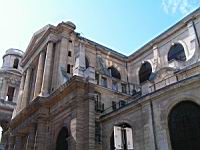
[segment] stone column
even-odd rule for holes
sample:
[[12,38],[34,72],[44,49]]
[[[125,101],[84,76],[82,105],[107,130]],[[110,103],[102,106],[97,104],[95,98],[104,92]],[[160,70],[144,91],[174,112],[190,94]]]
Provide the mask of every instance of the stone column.
[[30,85],[28,84],[30,84],[31,70],[32,70],[31,67],[27,69],[26,75],[24,88],[23,93],[22,104],[21,108],[25,108],[27,106],[28,102],[28,96],[29,92],[30,88],[29,90]]
[[23,92],[24,84],[25,76],[23,73],[21,80],[19,91],[17,102],[16,113],[18,113],[21,109],[22,100]]
[[65,81],[64,77],[63,77],[61,69],[67,70],[66,69],[67,64],[66,64],[68,56],[67,58],[68,48],[68,46],[69,42],[67,38],[66,37],[62,37],[60,44],[60,52],[59,56],[58,69],[59,77],[58,82],[58,86],[63,84]]
[[44,67],[45,55],[44,51],[43,50],[40,54],[39,59],[37,71],[36,80],[34,94],[34,98],[38,96],[41,91],[42,82],[43,76]]
[[21,147],[23,143],[22,142],[21,137],[22,139],[21,135],[16,135],[15,139],[15,143],[14,150],[21,150]]
[[46,127],[45,123],[46,125],[45,121],[41,120],[39,120],[37,126],[36,136],[35,141],[35,145],[34,150],[45,150],[46,144],[45,142],[46,138]]
[[6,96],[7,92],[6,94],[8,87],[7,86],[7,82],[5,78],[2,78],[2,82],[1,95],[0,94],[1,97],[0,98],[5,100],[6,98]]
[[9,136],[8,146],[8,150],[13,150],[14,146],[14,136],[12,135]]
[[27,139],[26,150],[33,150],[34,149],[35,139],[35,129],[33,126],[31,129],[30,127],[28,138]]
[[85,47],[83,43],[80,43],[80,46],[78,56],[76,56],[75,65],[73,73],[73,75],[75,75],[79,76],[84,77],[85,63]]
[[51,82],[50,81],[51,73],[50,75],[51,71],[50,69],[51,69],[52,62],[53,46],[53,42],[50,41],[47,46],[46,58],[45,61],[44,72],[43,76],[42,87],[41,92],[43,96],[47,96],[49,94],[49,90],[50,86],[49,88]]

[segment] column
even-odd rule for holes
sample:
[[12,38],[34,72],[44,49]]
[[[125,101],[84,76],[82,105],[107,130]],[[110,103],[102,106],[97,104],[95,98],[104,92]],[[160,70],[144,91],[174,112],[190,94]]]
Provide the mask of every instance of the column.
[[22,139],[21,135],[16,135],[15,139],[15,143],[14,150],[21,150],[22,142],[21,137]]
[[5,100],[6,98],[6,96],[7,92],[6,94],[7,90],[8,86],[7,88],[7,82],[5,78],[0,79],[2,80],[2,84],[1,93],[0,97],[1,96],[0,98]]
[[26,150],[33,150],[34,149],[35,139],[35,128],[33,127],[29,129],[29,134],[27,140]]
[[75,61],[75,65],[73,75],[75,75],[79,76],[84,77],[85,65],[85,47],[83,43],[80,43],[79,53]]
[[65,81],[65,80],[62,73],[61,69],[66,69],[66,64],[67,60],[68,56],[67,58],[68,46],[69,42],[67,38],[66,37],[62,37],[60,44],[60,52],[59,56],[58,69],[58,75],[59,73],[58,82],[58,86],[62,85]]
[[37,71],[36,80],[34,94],[34,98],[38,96],[40,94],[41,90],[43,76],[44,66],[45,57],[45,53],[42,51],[40,54],[39,59]]
[[44,72],[43,76],[42,87],[41,92],[43,96],[47,96],[49,93],[49,88],[51,81],[50,83],[51,71],[52,60],[53,46],[53,42],[49,42],[47,46],[46,58],[45,61]]
[[28,102],[29,86],[30,88],[29,84],[30,84],[31,71],[31,67],[27,69],[26,75],[24,88],[23,93],[22,104],[21,108],[25,108],[27,106]]
[[21,80],[19,91],[18,98],[16,103],[17,103],[16,109],[16,113],[18,113],[21,109],[22,100],[23,92],[24,84],[25,76],[23,73]]
[[46,121],[40,120],[38,122],[36,134],[35,142],[34,146],[35,144],[34,150],[45,150],[45,147],[46,143],[45,145],[46,135],[45,137],[46,133],[46,129],[45,122]]
[[9,136],[8,146],[8,150],[13,150],[14,146],[14,136],[12,135]]

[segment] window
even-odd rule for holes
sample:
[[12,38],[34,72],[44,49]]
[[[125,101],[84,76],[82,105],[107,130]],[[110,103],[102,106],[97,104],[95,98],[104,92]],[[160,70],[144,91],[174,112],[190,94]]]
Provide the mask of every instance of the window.
[[129,150],[129,149],[133,150],[134,149],[133,146],[133,140],[132,129],[130,125],[126,123],[121,123],[123,124],[115,125],[113,130],[114,130],[111,136],[110,141],[110,148],[111,150],[120,149]]
[[149,78],[152,72],[152,68],[150,63],[148,62],[144,62],[146,63],[143,63],[139,71],[139,79],[140,83],[142,83],[148,80],[149,80]]
[[95,73],[95,81],[96,79],[98,86],[99,84],[99,74],[97,73]]
[[99,144],[101,143],[101,127],[100,122],[95,121],[95,142]]
[[70,75],[71,69],[71,65],[69,63],[67,66],[67,73],[69,73]]
[[85,56],[85,60],[86,70],[89,66],[89,62],[87,58]]
[[71,57],[71,51],[68,51],[68,56]]
[[112,81],[112,89],[116,91],[118,91],[118,85],[117,81]]
[[101,83],[103,87],[107,87],[107,79],[104,77],[101,78]]
[[126,90],[126,84],[121,83],[123,84],[121,84],[122,89],[122,93],[127,93]]
[[101,102],[101,93],[97,92],[95,92],[96,96],[95,105],[95,111],[98,112],[103,112],[104,110],[104,103]]
[[112,101],[112,109],[115,110],[117,109],[116,102],[114,101]]
[[17,57],[14,61],[13,66],[13,68],[17,69],[18,68],[19,60]]
[[172,46],[169,51],[168,54],[168,61],[174,60],[181,61],[186,61],[186,55],[185,57],[184,47],[179,43],[177,43],[173,45]]
[[122,100],[120,100],[119,103],[119,108],[125,106],[126,105],[126,101]]
[[13,101],[13,99],[15,88],[13,87],[8,87],[7,96],[8,100],[7,98],[8,101]]
[[120,72],[114,67],[112,66],[108,68],[110,71],[111,77],[118,79],[122,79],[121,78]]

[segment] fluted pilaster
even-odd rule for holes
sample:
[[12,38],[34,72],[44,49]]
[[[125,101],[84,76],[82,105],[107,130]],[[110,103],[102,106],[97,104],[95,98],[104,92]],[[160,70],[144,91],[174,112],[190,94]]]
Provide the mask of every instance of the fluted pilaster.
[[25,83],[23,93],[22,103],[22,107],[20,108],[23,108],[27,106],[28,102],[29,98],[28,100],[28,96],[30,89],[29,90],[30,84],[31,70],[33,69],[29,68],[28,67],[26,74]]
[[40,94],[41,90],[43,75],[44,67],[45,57],[45,53],[42,51],[40,54],[39,58],[37,71],[36,80],[34,94],[34,98]]
[[47,46],[47,49],[45,62],[44,71],[42,84],[42,88],[41,92],[43,96],[45,96],[49,94],[50,82],[51,84],[50,80],[51,74],[50,75],[51,71],[50,69],[51,69],[52,62],[53,46],[53,42],[49,42]]

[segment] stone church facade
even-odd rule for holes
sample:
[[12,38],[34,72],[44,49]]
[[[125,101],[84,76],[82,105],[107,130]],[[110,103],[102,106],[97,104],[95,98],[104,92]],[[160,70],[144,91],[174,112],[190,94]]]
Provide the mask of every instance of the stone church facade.
[[160,35],[129,56],[126,56],[81,36],[79,33],[75,32],[76,26],[71,22],[62,22],[56,26],[50,25],[45,26],[34,34],[21,61],[22,73],[21,81],[19,89],[18,100],[9,129],[7,132],[8,136],[5,147],[9,150],[95,150],[133,149],[138,150],[197,150],[200,146],[200,94],[199,96],[200,87],[200,9],[197,9]]

